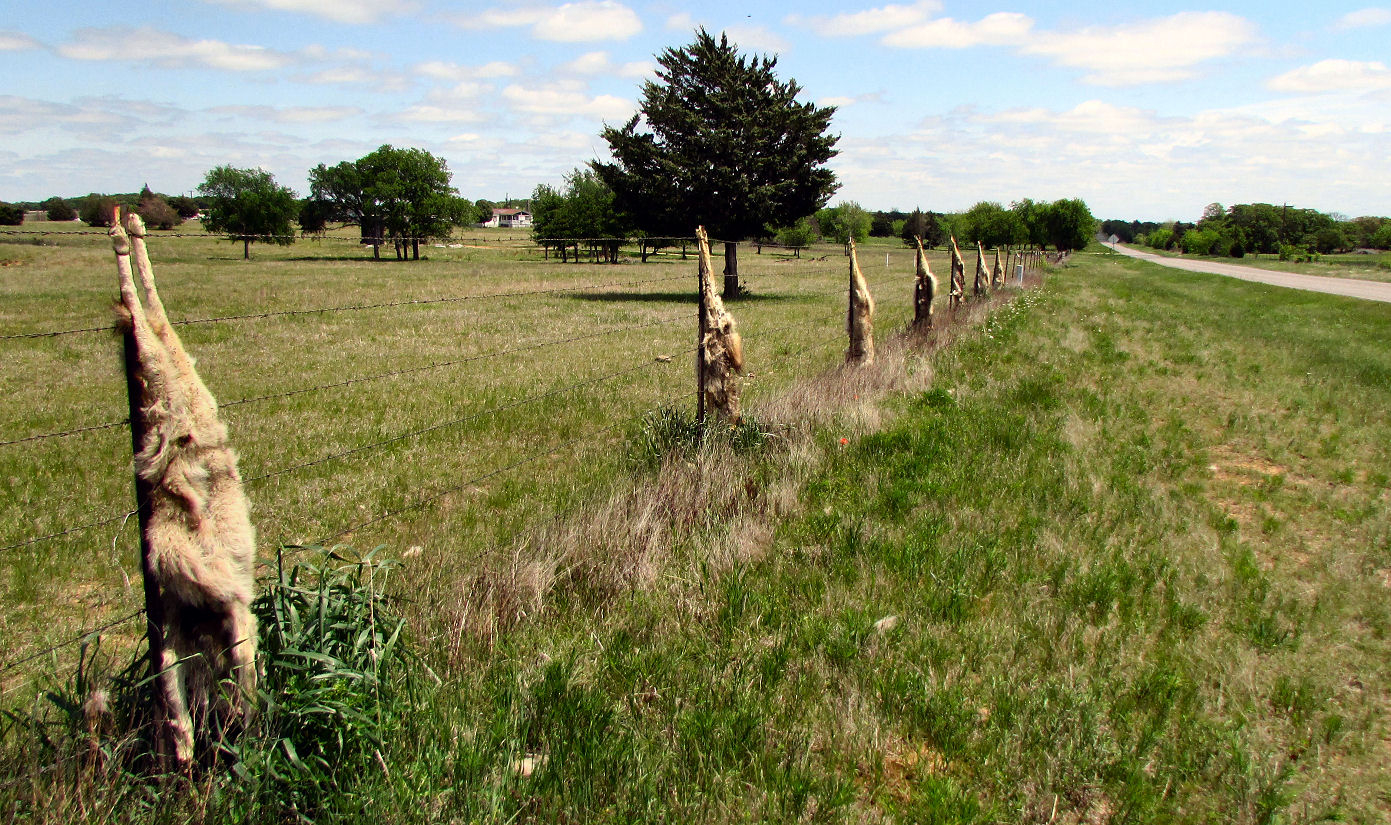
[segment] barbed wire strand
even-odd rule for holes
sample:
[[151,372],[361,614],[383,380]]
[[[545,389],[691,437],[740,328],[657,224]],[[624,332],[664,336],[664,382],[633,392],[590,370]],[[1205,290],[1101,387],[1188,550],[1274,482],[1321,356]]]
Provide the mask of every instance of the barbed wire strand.
[[[640,285],[688,279],[690,275],[681,275],[623,282],[612,282],[551,288],[538,290],[524,290],[433,298],[286,310],[170,321],[171,326],[184,326],[281,317],[412,306],[462,302],[466,301],[554,294]],[[79,328],[0,335],[0,340],[15,340],[65,336],[73,334],[115,330],[116,326],[111,324],[106,326]]]
[[[496,476],[551,455],[559,450],[609,431],[643,417],[658,407],[653,406],[627,417],[553,445],[547,449],[506,465],[473,477],[459,484],[434,492],[425,498],[343,529],[328,538],[338,538],[400,515],[420,509],[448,495]],[[696,392],[689,392],[661,401],[662,405],[694,396]]]
[[376,442],[323,456],[319,458],[273,470],[244,480],[244,484],[252,484],[335,460],[367,451],[439,430],[455,426],[484,417],[515,409],[588,386],[595,385],[626,375],[674,362],[676,355],[695,353],[695,347],[673,354],[672,361],[654,361],[570,384],[539,394],[457,418],[393,436]]
[[[672,323],[688,319],[688,315],[677,316],[618,327],[561,339],[550,339],[521,346],[486,352],[458,359],[443,361],[285,391],[243,398],[218,404],[219,409],[225,409],[372,381],[484,360],[522,352]],[[82,427],[64,431],[39,434],[0,442],[1,447],[75,435],[129,425],[129,418]]]
[[111,524],[128,518],[138,511],[132,510],[118,515],[93,522],[69,528],[56,532],[28,539],[0,548],[0,553],[22,548],[33,544],[57,538],[71,534]]
[[129,426],[129,418],[116,421],[81,427],[64,431],[46,433],[28,436],[10,440],[0,441],[0,447],[4,447],[50,439],[63,438],[85,433],[125,426]]
[[88,630],[70,639],[56,644],[34,653],[6,663],[0,667],[0,674],[7,673],[24,664],[52,653],[56,651],[80,642],[93,635],[124,624],[144,614],[145,610],[141,608],[135,612]]

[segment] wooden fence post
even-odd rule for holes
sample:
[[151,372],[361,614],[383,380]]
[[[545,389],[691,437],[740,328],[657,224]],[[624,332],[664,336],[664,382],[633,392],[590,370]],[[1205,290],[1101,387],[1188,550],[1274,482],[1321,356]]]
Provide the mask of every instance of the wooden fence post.
[[[704,342],[708,328],[708,320],[706,310],[707,300],[706,291],[707,287],[705,274],[698,265],[697,270],[699,287],[697,308],[698,320],[698,332],[696,352],[697,404],[697,424],[704,426],[706,419],[705,362]],[[683,241],[683,260],[685,256],[685,246]]]

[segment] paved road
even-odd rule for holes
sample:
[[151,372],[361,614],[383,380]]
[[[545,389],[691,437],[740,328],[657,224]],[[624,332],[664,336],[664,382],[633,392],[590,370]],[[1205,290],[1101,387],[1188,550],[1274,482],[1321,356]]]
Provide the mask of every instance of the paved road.
[[1104,244],[1110,248],[1122,254],[1173,268],[1221,275],[1278,286],[1386,302],[1391,302],[1391,283],[1289,273],[1203,260],[1191,260],[1151,254],[1117,244]]

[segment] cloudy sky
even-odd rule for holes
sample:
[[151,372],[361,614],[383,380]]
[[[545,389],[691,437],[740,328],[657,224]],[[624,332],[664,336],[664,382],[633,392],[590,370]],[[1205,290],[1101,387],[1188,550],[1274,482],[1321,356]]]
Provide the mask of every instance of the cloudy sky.
[[1083,197],[1100,217],[1195,220],[1207,203],[1282,202],[1353,216],[1391,212],[1391,5],[1273,0],[1205,5],[1107,3],[1090,8],[1049,0],[994,5],[946,0],[873,5],[807,0],[796,4],[708,1],[698,6],[636,0],[449,2],[445,0],[154,0],[138,3],[8,3],[0,30],[0,201],[136,190],[145,184],[170,194],[194,190],[208,169],[221,164],[262,167],[302,194],[309,167],[357,158],[384,143],[424,148],[447,159],[461,193],[472,198],[518,197],[607,152],[598,130],[631,116],[658,52],[690,42],[696,26],[725,32],[745,50],[779,54],[779,74],[802,84],[804,99],[837,106],[839,199],[874,208],[961,210],[978,201]]

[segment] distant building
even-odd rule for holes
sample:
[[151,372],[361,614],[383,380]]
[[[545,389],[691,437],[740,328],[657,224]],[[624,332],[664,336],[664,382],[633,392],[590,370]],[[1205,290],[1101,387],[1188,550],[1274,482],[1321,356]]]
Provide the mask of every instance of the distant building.
[[532,223],[532,217],[530,213],[520,209],[505,207],[493,208],[491,219],[480,224],[481,227],[499,228],[511,228],[530,227]]

